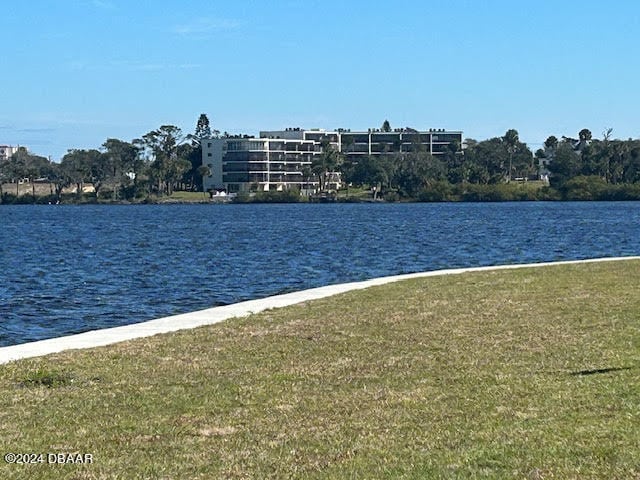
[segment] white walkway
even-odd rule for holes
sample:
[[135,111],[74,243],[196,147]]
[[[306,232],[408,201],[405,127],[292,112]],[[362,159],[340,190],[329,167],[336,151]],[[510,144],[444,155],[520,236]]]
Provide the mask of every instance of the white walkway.
[[107,345],[128,340],[212,324],[235,317],[242,317],[268,309],[287,306],[310,300],[318,299],[349,291],[356,290],[403,280],[433,276],[459,274],[469,272],[539,267],[555,265],[626,260],[640,260],[640,257],[619,257],[573,261],[467,268],[450,269],[384,277],[358,282],[327,286],[228,305],[148,321],[124,326],[91,331],[79,334],[0,348],[0,365],[14,360],[40,356],[72,349],[83,349]]

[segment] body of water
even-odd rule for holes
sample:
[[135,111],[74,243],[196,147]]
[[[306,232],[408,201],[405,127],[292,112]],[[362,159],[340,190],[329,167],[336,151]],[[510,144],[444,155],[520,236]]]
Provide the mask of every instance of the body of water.
[[563,203],[348,204],[67,206],[0,206],[0,346],[4,346],[141,321],[295,290],[389,275],[446,268],[635,255],[640,254],[640,203]]

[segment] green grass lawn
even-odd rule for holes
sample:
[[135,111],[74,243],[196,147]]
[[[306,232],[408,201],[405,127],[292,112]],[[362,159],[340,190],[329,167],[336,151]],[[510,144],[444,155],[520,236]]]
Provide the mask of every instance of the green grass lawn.
[[640,477],[640,261],[625,261],[474,273],[411,280],[306,303],[198,329],[127,342],[108,347],[65,353],[0,365],[0,453],[91,453],[92,465],[15,465],[0,461],[1,479],[268,478],[414,478],[627,479]]
[[201,202],[208,201],[210,197],[207,192],[201,192],[179,191],[174,191],[171,196],[161,199],[161,201],[165,201],[192,202],[200,203]]

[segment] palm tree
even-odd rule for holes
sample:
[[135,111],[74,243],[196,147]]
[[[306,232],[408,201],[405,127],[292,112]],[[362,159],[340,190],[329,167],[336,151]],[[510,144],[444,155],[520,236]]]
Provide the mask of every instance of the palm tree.
[[517,130],[513,129],[509,129],[505,134],[502,141],[506,144],[509,155],[509,168],[507,177],[507,181],[510,182],[511,180],[512,170],[513,156],[516,151],[519,141],[519,136]]
[[206,165],[200,165],[197,169],[197,171],[198,175],[202,178],[203,182],[202,186],[203,190],[203,194],[206,193],[204,187],[204,178],[210,176],[211,174],[211,168]]
[[322,193],[326,188],[327,175],[331,172],[335,172],[340,162],[340,154],[330,143],[326,138],[321,141],[322,150],[321,153],[314,158],[311,165],[311,172],[318,177],[320,190]]

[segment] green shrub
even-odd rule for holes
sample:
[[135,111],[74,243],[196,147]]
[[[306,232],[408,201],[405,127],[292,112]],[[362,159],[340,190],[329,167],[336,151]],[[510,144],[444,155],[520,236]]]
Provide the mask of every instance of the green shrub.
[[417,200],[421,202],[443,202],[452,200],[453,187],[448,181],[437,181],[422,190],[418,195]]
[[299,189],[288,189],[290,190],[277,191],[258,192],[252,195],[250,192],[239,192],[236,196],[234,200],[235,203],[297,203],[302,201],[306,201],[306,197],[301,197]]
[[1,199],[1,203],[4,204],[12,204],[16,203],[17,197],[16,195],[11,193],[5,192],[3,192]]
[[605,180],[598,176],[578,176],[568,180],[562,185],[561,189],[564,200],[577,201],[600,200],[605,199],[608,186]]
[[250,203],[252,199],[250,193],[245,191],[243,191],[237,193],[233,200],[234,203]]
[[561,200],[561,193],[555,189],[549,186],[546,186],[539,189],[536,194],[536,199],[544,201],[556,201]]
[[464,201],[475,202],[488,202],[511,201],[516,200],[514,189],[505,184],[471,184],[466,186],[466,187],[462,194],[462,198]]
[[608,185],[604,193],[604,198],[607,200],[621,201],[640,200],[640,183],[635,183],[633,184],[626,184]]
[[377,198],[381,198],[388,202],[398,202],[400,199],[400,195],[395,191],[389,191],[385,192],[380,196]]

